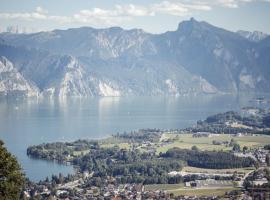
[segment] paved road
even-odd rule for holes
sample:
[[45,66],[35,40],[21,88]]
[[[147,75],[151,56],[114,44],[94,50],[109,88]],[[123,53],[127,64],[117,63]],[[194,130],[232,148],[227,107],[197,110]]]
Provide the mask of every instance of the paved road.
[[245,176],[241,179],[243,180],[239,181],[239,187],[243,187],[244,180],[253,172],[264,168],[265,167],[259,167],[259,168],[249,172],[245,174]]

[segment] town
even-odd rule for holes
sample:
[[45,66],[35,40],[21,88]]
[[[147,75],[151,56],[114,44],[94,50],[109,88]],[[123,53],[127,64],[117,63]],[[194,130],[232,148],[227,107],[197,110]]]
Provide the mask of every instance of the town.
[[[270,157],[270,137],[266,134],[269,130],[268,117],[269,111],[261,110],[255,110],[252,115],[252,119],[261,117],[265,120],[256,120],[261,123],[251,125],[251,117],[240,118],[237,113],[228,113],[211,116],[204,122],[198,122],[197,127],[178,130],[144,129],[128,133],[116,134],[108,138],[99,140],[81,140],[63,143],[59,142],[28,147],[27,154],[31,157],[59,162],[61,164],[72,164],[77,172],[66,177],[59,174],[38,183],[28,182],[21,196],[25,199],[222,199],[269,199]],[[225,130],[230,130],[230,133],[222,132],[220,126]],[[246,108],[244,112],[250,112]],[[203,131],[198,129],[208,129]]]

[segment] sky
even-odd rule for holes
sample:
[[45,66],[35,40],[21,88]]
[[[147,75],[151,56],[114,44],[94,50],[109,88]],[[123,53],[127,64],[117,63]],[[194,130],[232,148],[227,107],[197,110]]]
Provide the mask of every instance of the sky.
[[126,29],[139,28],[152,33],[162,33],[171,30],[175,30],[181,21],[190,19],[192,17],[199,21],[206,21],[211,24],[233,31],[242,30],[254,31],[255,30],[264,32],[270,34],[270,0],[0,0],[0,31],[6,30],[7,27],[11,26],[23,28],[28,31],[40,31],[58,29],[63,29],[87,26],[98,28],[104,28],[114,26],[119,26]]

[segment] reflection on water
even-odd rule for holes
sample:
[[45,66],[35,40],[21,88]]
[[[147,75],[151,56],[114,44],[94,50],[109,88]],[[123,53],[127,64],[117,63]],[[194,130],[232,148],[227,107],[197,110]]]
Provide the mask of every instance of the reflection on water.
[[237,110],[244,106],[250,105],[249,100],[253,97],[239,96],[227,96],[182,97],[133,97],[79,98],[57,99],[43,99],[15,100],[5,99],[0,101],[0,137],[6,144],[9,150],[17,156],[27,175],[33,180],[40,180],[48,175],[61,173],[66,174],[72,172],[72,166],[62,166],[52,162],[47,162],[31,159],[26,156],[26,150],[27,146],[45,142],[64,141],[71,141],[82,138],[89,139],[93,139],[102,138],[114,133],[144,128],[159,128],[163,129],[188,127],[200,119],[204,119],[208,115],[223,111],[232,110]]

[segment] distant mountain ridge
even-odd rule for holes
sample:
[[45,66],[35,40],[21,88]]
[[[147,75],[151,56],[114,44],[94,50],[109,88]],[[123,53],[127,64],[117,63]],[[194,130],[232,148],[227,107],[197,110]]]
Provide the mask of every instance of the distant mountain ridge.
[[50,96],[119,96],[142,95],[174,95],[174,96],[221,93],[254,92],[270,92],[270,72],[269,68],[270,60],[270,47],[269,36],[257,41],[253,41],[242,36],[238,33],[231,32],[211,25],[205,22],[199,22],[192,18],[180,23],[177,30],[159,34],[153,34],[147,33],[140,29],[125,30],[119,27],[115,27],[104,29],[97,29],[86,27],[29,34],[14,34],[6,33],[0,34],[0,55],[8,59],[27,81],[31,82],[38,90],[39,95]]

